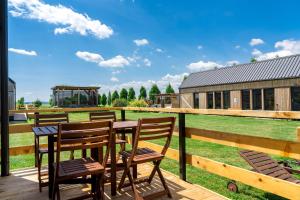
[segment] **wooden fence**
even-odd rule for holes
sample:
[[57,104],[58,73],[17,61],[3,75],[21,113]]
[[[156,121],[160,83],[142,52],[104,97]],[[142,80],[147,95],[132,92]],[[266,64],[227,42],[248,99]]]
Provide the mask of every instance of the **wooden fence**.
[[[28,113],[37,112],[83,112],[103,110],[120,110],[123,121],[126,117],[124,113],[128,110],[151,112],[161,112],[174,113],[178,114],[178,126],[175,133],[179,138],[179,145],[178,150],[173,149],[169,149],[166,156],[172,159],[179,161],[180,177],[186,181],[186,165],[188,164],[207,171],[214,174],[238,181],[243,183],[286,198],[293,199],[300,199],[300,185],[285,181],[234,166],[219,162],[206,158],[186,153],[186,138],[214,143],[218,144],[263,152],[295,159],[300,159],[300,142],[296,141],[288,141],[261,137],[245,135],[193,128],[185,127],[185,114],[209,114],[239,116],[276,118],[293,119],[300,119],[300,113],[296,112],[248,111],[228,111],[228,113],[222,110],[205,110],[183,109],[168,109],[146,108],[125,108],[79,108],[57,109],[27,110]],[[11,134],[31,132],[32,124],[22,124],[20,125],[10,125],[9,129]],[[28,154],[33,153],[34,146],[24,146],[22,147],[14,147],[10,148],[10,155]],[[141,142],[140,146],[146,146],[155,150],[159,150],[163,147],[159,145],[147,142]],[[13,114],[21,111],[9,111]]]

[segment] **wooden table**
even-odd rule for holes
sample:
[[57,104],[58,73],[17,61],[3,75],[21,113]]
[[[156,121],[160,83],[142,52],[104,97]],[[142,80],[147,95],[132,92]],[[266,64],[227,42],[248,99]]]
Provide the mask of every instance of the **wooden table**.
[[[57,126],[46,126],[42,127],[33,127],[32,129],[35,135],[38,136],[47,136],[48,138],[48,172],[49,182],[48,186],[49,192],[49,198],[51,198],[52,192],[52,186],[54,175],[54,169],[53,165],[54,161],[54,143],[56,139],[56,136],[58,132]],[[117,183],[117,176],[116,145],[115,143],[116,139],[116,134],[113,134],[111,145],[111,195],[114,196],[116,195]],[[113,124],[114,133],[124,130],[128,129],[132,129],[132,138],[135,138],[135,134],[138,123],[137,121],[118,121]],[[136,174],[136,167],[134,170],[134,174]],[[136,141],[132,140],[133,144]],[[125,132],[123,133],[129,133],[127,132],[123,131]]]

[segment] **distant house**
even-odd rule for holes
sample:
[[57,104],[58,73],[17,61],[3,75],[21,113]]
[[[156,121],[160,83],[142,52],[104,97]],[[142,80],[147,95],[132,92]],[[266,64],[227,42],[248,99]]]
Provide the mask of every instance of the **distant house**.
[[8,109],[11,110],[15,110],[16,108],[16,85],[15,81],[14,81],[10,78],[9,77],[8,86]]
[[159,94],[155,95],[157,104],[160,104],[160,107],[163,108],[179,108],[179,95],[178,93],[168,94],[164,93],[166,94]]
[[52,89],[53,92],[52,97],[53,106],[62,107],[90,107],[97,106],[98,104],[98,91],[101,87],[89,87],[73,86],[57,85],[59,86],[54,86]]
[[179,88],[180,94],[180,107],[185,108],[216,109],[232,109],[257,110],[300,111],[300,55],[294,55],[292,56],[284,57],[250,63],[237,65],[218,69],[200,72],[192,73],[184,80]]

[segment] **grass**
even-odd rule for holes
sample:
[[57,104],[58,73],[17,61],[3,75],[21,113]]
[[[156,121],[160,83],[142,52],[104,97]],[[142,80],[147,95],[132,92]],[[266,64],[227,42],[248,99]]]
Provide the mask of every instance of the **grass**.
[[[279,120],[255,118],[222,116],[194,115],[186,115],[186,125],[189,127],[193,127],[241,134],[267,137],[271,138],[289,140],[296,140],[296,128],[300,125],[300,121]],[[198,184],[225,196],[232,199],[258,199],[263,200],[270,199],[275,200],[284,198],[279,197],[240,183],[238,183],[239,187],[239,193],[237,194],[229,192],[226,188],[226,186],[228,179],[215,175],[188,165],[187,168],[187,175],[188,181]],[[249,165],[237,154],[239,149],[211,143],[189,139],[187,139],[187,151],[188,153],[201,156],[243,168],[250,169]],[[32,167],[34,162],[33,155],[20,155],[11,157],[11,168],[15,169],[27,167]],[[33,145],[33,137],[32,133],[26,133],[24,134],[14,134],[10,135],[10,145],[14,146]],[[175,114],[157,113],[133,112],[126,111],[126,119],[136,119],[144,117],[157,117],[174,115]],[[165,159],[162,164],[162,168],[175,174],[178,174],[178,162],[170,159]],[[88,113],[70,113],[70,121],[88,121]],[[171,144],[171,148],[178,149],[178,137],[174,136]],[[162,141],[158,140],[153,142],[157,144],[162,144]],[[29,119],[28,123],[33,123],[33,121]],[[120,112],[117,112],[119,119],[120,117]],[[284,158],[274,157],[278,159],[282,159]]]

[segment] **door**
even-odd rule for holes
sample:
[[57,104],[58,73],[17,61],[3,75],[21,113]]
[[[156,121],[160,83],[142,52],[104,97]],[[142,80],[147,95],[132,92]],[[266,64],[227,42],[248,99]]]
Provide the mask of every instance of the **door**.
[[295,111],[300,111],[300,87],[292,87],[291,90],[291,96],[292,110]]

